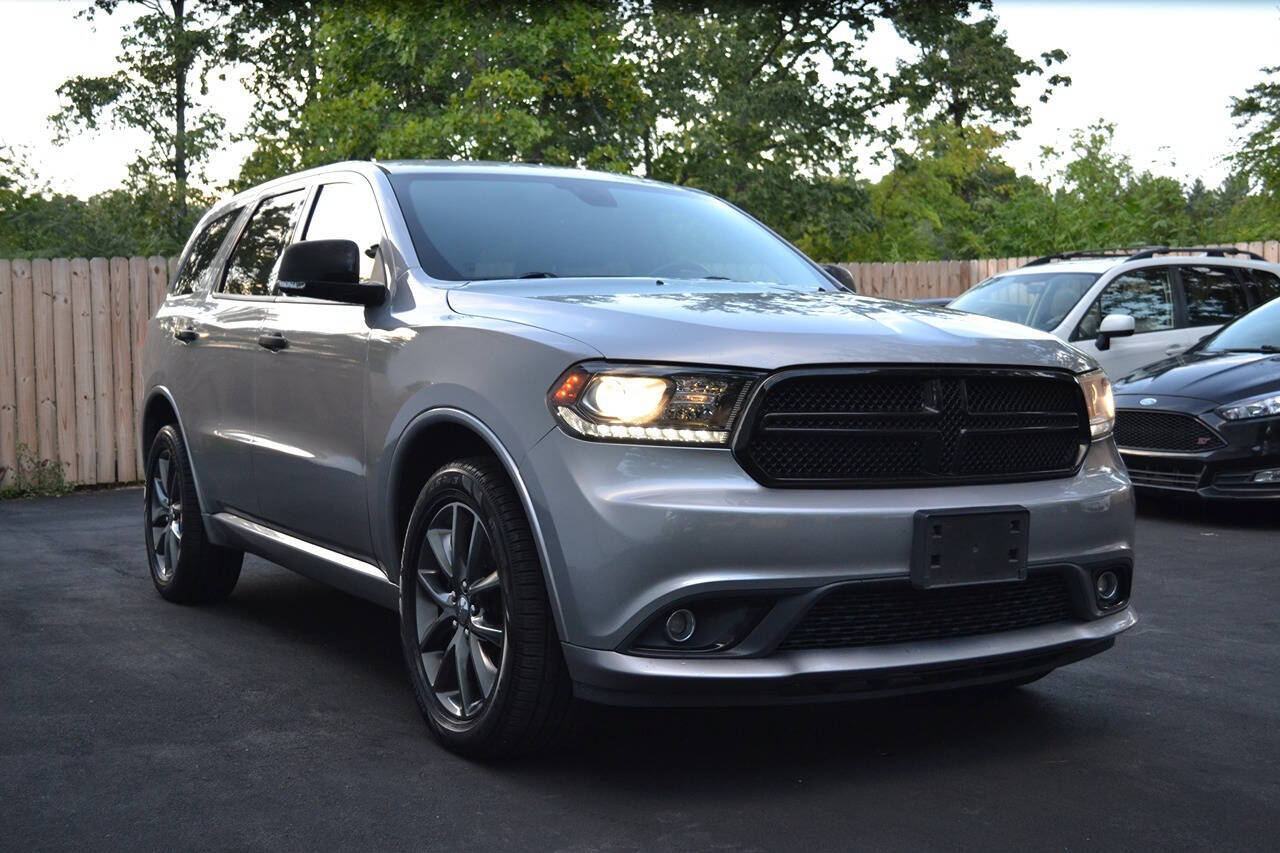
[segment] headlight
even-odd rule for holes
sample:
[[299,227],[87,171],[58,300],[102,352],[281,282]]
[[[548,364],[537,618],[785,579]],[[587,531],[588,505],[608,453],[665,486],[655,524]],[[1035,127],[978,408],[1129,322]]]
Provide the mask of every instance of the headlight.
[[733,425],[757,374],[721,370],[635,365],[615,365],[599,362],[576,365],[560,377],[547,395],[550,408],[562,426],[573,434],[590,439],[631,442],[727,446]]
[[1096,440],[1110,435],[1113,431],[1115,419],[1115,406],[1111,384],[1102,370],[1096,370],[1089,373],[1078,375],[1077,379],[1084,393],[1089,419],[1091,437]]
[[1216,411],[1221,417],[1227,420],[1238,420],[1270,416],[1280,415],[1280,394],[1275,394],[1264,397],[1241,401],[1220,408]]

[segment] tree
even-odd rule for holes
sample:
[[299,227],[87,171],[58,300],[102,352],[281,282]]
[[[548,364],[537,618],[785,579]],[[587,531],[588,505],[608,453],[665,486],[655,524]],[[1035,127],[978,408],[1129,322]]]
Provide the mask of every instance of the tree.
[[1231,99],[1232,114],[1237,120],[1237,126],[1244,134],[1237,149],[1230,158],[1237,172],[1254,186],[1273,196],[1280,196],[1280,76],[1280,65],[1261,69],[1267,78],[1248,89],[1243,97]]
[[[245,179],[264,177],[262,168],[292,168],[348,158],[455,158],[511,160],[625,169],[628,121],[639,94],[632,65],[623,57],[618,14],[608,3],[574,2],[556,5],[535,2],[477,5],[457,0],[443,0],[426,16],[415,2],[315,5],[307,26],[312,35],[309,48],[281,53],[267,65],[256,66],[259,81],[289,77],[291,69],[316,69],[303,79],[294,77],[290,108],[297,122],[276,124],[277,135],[263,134]],[[269,41],[278,22],[267,14],[256,21],[257,39]],[[258,89],[259,101],[270,107],[263,94],[281,89],[273,82]]]
[[152,143],[130,166],[131,184],[148,195],[165,186],[171,200],[156,212],[155,225],[172,237],[184,239],[192,224],[193,182],[203,181],[202,167],[210,152],[222,142],[223,120],[217,113],[201,104],[200,98],[207,94],[208,76],[220,67],[221,26],[226,19],[226,0],[97,0],[79,15],[91,21],[99,14],[111,15],[126,7],[139,13],[124,29],[117,72],[99,77],[76,76],[64,82],[57,90],[65,105],[51,118],[62,140],[77,131],[96,131],[102,121],[144,131]]
[[232,185],[241,188],[291,171],[303,159],[300,128],[304,117],[317,95],[319,76],[319,34],[322,10],[329,8],[319,0],[244,0],[235,9],[227,23],[222,53],[228,63],[241,65],[250,69],[244,83],[256,101],[248,125],[236,138],[253,140],[255,146]]
[[893,89],[906,100],[910,113],[926,120],[943,117],[958,128],[970,124],[1023,126],[1030,120],[1029,108],[1018,103],[1016,97],[1025,77],[1049,74],[1038,100],[1045,103],[1055,87],[1071,85],[1071,77],[1049,70],[1067,60],[1067,53],[1059,48],[1042,52],[1038,61],[1024,58],[1008,45],[1006,34],[995,17],[986,17],[971,23],[962,18],[931,14],[924,9],[920,13],[904,15],[897,23],[898,32],[921,52],[914,64],[900,62]]

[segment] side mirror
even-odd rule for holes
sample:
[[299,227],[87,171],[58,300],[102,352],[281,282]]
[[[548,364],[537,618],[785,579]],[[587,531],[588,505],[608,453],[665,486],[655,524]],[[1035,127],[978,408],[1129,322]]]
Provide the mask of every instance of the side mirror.
[[381,304],[387,297],[386,286],[373,282],[360,282],[359,277],[360,249],[354,241],[335,239],[305,241],[289,245],[283,253],[277,278],[277,288],[283,295],[307,297],[345,303],[369,306]]
[[850,292],[857,293],[856,283],[851,272],[848,269],[837,264],[823,264],[822,269],[834,278],[844,287]]
[[1109,350],[1112,338],[1132,336],[1136,328],[1134,319],[1131,315],[1114,313],[1106,316],[1100,324],[1098,333],[1095,343],[1099,350]]

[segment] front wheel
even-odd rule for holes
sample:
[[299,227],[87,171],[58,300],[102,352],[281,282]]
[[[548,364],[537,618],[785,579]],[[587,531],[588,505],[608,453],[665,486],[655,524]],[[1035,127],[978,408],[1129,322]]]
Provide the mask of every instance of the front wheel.
[[445,465],[430,478],[417,499],[407,530],[400,579],[402,644],[418,706],[435,735],[450,749],[476,758],[530,752],[546,744],[563,728],[571,700],[571,688],[556,634],[532,533],[518,498],[503,469],[491,459],[465,459]]

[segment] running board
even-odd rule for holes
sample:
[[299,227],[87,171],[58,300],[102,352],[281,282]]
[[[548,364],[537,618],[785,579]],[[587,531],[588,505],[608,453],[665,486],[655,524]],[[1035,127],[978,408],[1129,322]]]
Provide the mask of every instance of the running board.
[[305,576],[381,605],[394,611],[399,609],[399,588],[375,565],[323,547],[275,529],[228,512],[221,512],[203,517],[217,544],[238,548],[261,557]]

